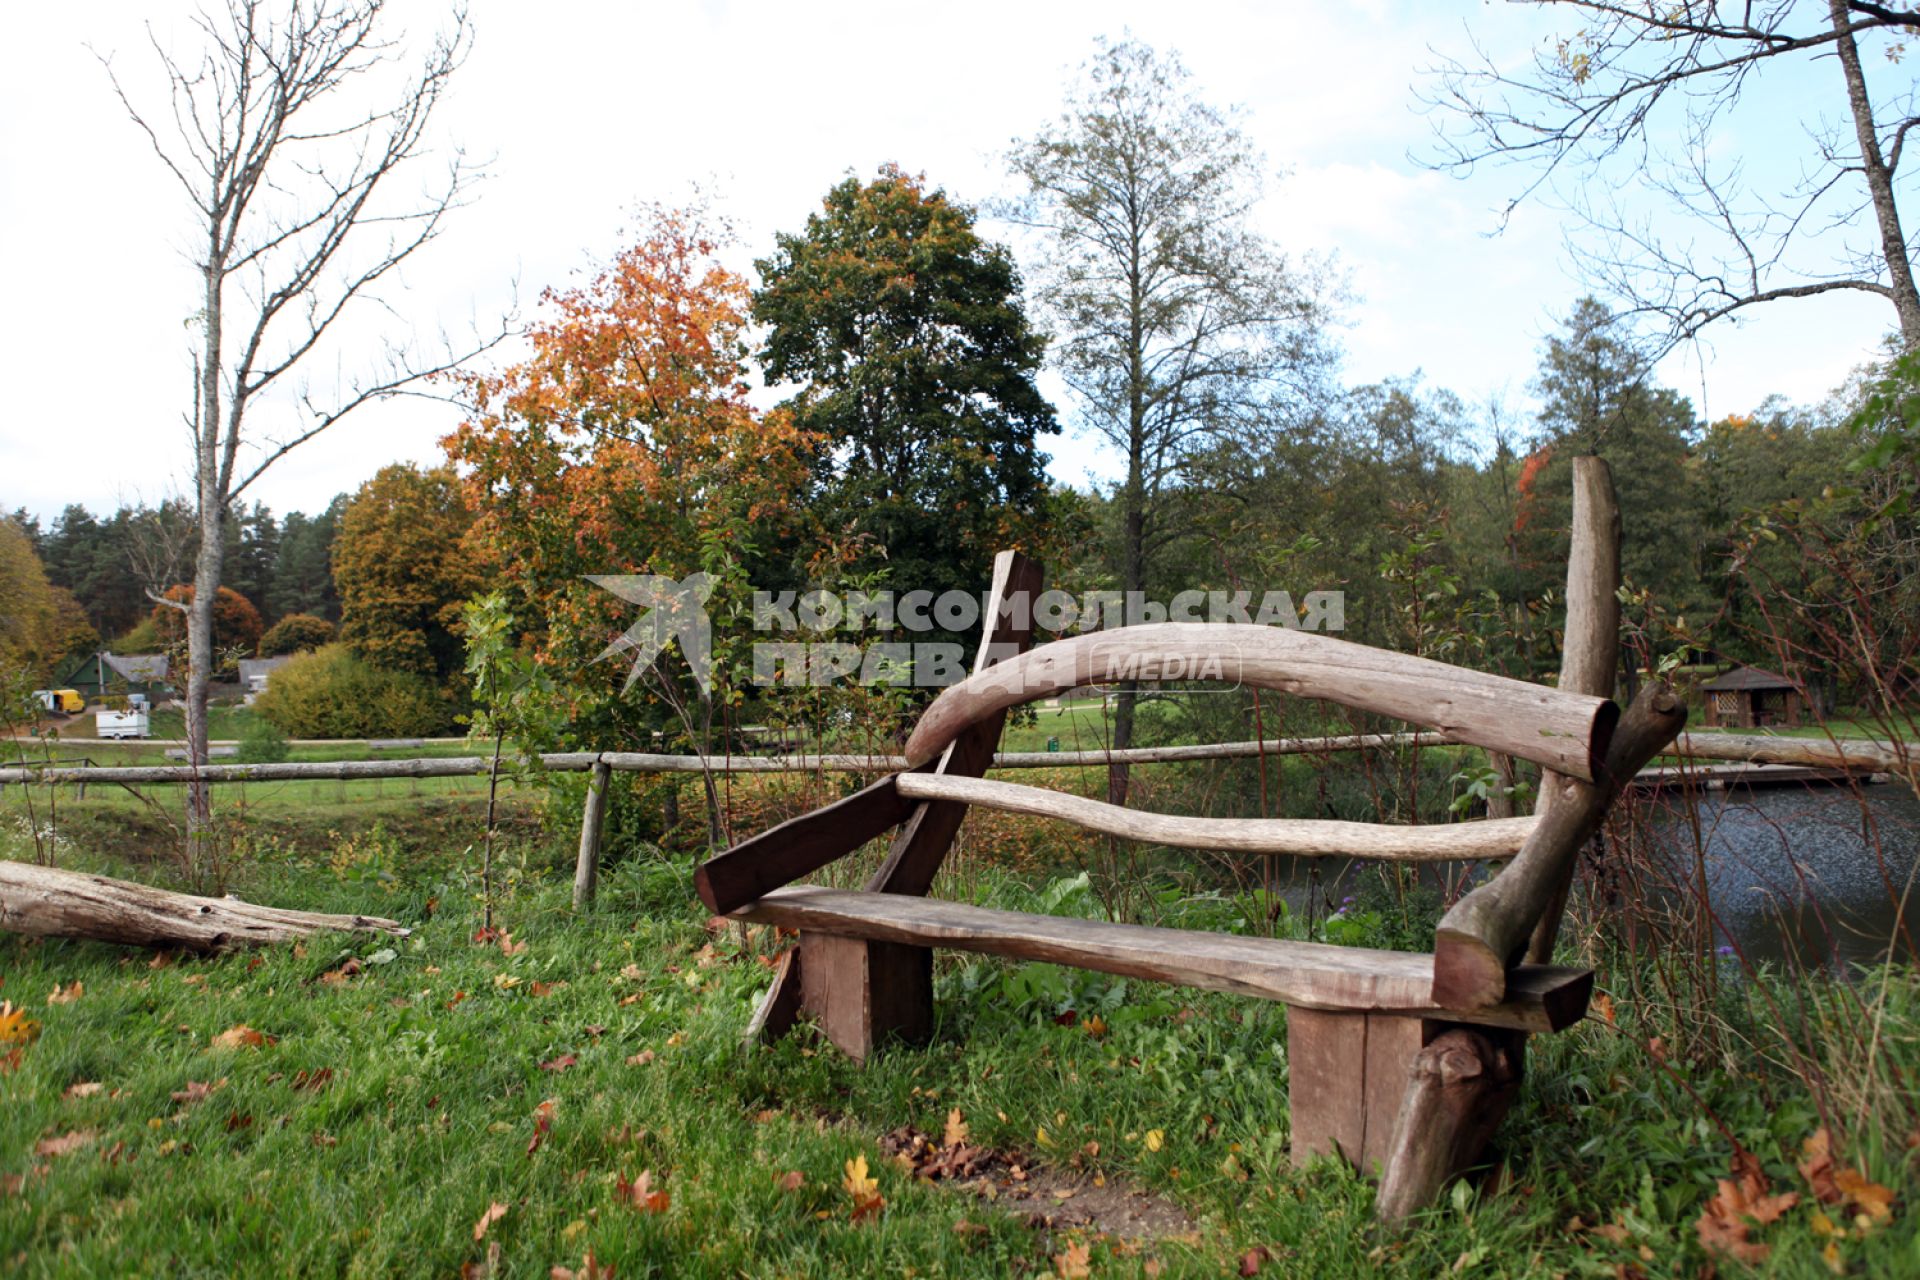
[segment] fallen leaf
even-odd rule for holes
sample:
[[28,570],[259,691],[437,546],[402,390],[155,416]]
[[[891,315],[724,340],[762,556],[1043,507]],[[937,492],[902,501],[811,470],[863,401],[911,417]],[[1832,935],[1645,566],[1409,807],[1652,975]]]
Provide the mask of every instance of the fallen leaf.
[[969,1136],[970,1127],[963,1119],[961,1110],[956,1107],[949,1111],[946,1121],[943,1136],[943,1145],[949,1147],[957,1146],[965,1142]]
[[477,1242],[483,1239],[491,1225],[504,1217],[510,1207],[506,1203],[491,1202],[473,1226],[472,1238]]
[[804,1175],[798,1170],[775,1175],[775,1185],[784,1192],[796,1192],[804,1185]]
[[37,1155],[55,1157],[66,1155],[93,1141],[95,1134],[93,1130],[75,1130],[57,1137],[40,1139],[35,1145],[34,1150]]
[[487,1253],[484,1260],[470,1260],[462,1263],[459,1274],[461,1280],[489,1280],[498,1275],[502,1251],[498,1240],[488,1242]]
[[1838,1164],[1831,1151],[1831,1135],[1823,1125],[1803,1142],[1802,1159],[1797,1166],[1819,1201],[1825,1204],[1839,1205],[1847,1216],[1865,1215],[1868,1225],[1881,1225],[1892,1218],[1891,1204],[1896,1194],[1887,1187],[1871,1181],[1857,1170]]
[[1096,1014],[1089,1018],[1083,1026],[1090,1036],[1097,1038],[1103,1037],[1107,1032],[1108,1028],[1103,1018]]
[[526,1155],[531,1156],[538,1150],[550,1128],[556,1105],[556,1099],[547,1099],[538,1105],[534,1112],[535,1128],[526,1150]]
[[1614,1024],[1616,1020],[1615,1006],[1609,995],[1603,992],[1594,995],[1590,1002],[1590,1011],[1595,1013],[1605,1022],[1610,1025]]
[[631,1183],[622,1175],[616,1175],[616,1200],[643,1213],[661,1213],[666,1211],[670,1203],[669,1192],[652,1188],[652,1175],[650,1170],[644,1170]]
[[1164,1142],[1164,1134],[1162,1130],[1156,1129],[1151,1129],[1146,1132],[1145,1143],[1148,1151],[1157,1152],[1162,1149]]
[[1075,1242],[1068,1245],[1064,1252],[1055,1255],[1053,1260],[1057,1274],[1065,1280],[1084,1280],[1091,1275],[1090,1263],[1091,1259],[1090,1248],[1087,1244]]
[[648,1049],[637,1052],[625,1059],[626,1065],[644,1066],[654,1061],[656,1055],[654,1050]]
[[879,1214],[885,1207],[885,1199],[878,1194],[877,1179],[870,1177],[868,1165],[864,1154],[846,1162],[843,1186],[853,1203],[851,1218],[855,1223],[866,1217]]
[[84,995],[84,984],[76,981],[65,987],[56,984],[47,997],[48,1006],[69,1004],[78,1000]]
[[576,1064],[578,1060],[577,1055],[569,1053],[539,1064],[540,1069],[555,1072],[563,1072]]
[[63,1098],[72,1099],[91,1097],[101,1092],[104,1086],[99,1082],[78,1082],[69,1086],[63,1093]]
[[1238,1274],[1242,1277],[1250,1277],[1256,1275],[1271,1258],[1271,1253],[1266,1246],[1255,1246],[1242,1254],[1239,1260]]
[[319,1092],[324,1090],[333,1078],[333,1069],[324,1067],[311,1072],[304,1069],[297,1070],[289,1082],[289,1088],[295,1091]]
[[273,1038],[245,1024],[237,1024],[213,1037],[208,1046],[209,1050],[237,1050],[243,1048],[259,1048],[274,1042]]
[[227,1085],[227,1078],[223,1078],[212,1082],[189,1081],[183,1090],[174,1091],[171,1095],[173,1101],[189,1105],[198,1103]]
[[1865,1214],[1875,1226],[1891,1220],[1891,1204],[1895,1193],[1885,1186],[1871,1181],[1857,1171],[1850,1168],[1842,1168],[1835,1175],[1835,1182],[1846,1197],[1849,1210],[1856,1214]]
[[1769,1195],[1769,1183],[1752,1158],[1736,1157],[1734,1178],[1718,1180],[1716,1194],[1709,1199],[1695,1225],[1700,1244],[1710,1252],[1722,1254],[1755,1266],[1767,1258],[1771,1247],[1748,1238],[1753,1225],[1765,1226],[1779,1219],[1783,1213],[1799,1202],[1798,1192]]
[[0,1001],[0,1043],[26,1044],[31,1042],[38,1036],[40,1028],[38,1023],[26,1017],[24,1009],[17,1008],[9,1001]]
[[558,1265],[551,1267],[549,1273],[549,1280],[612,1280],[617,1270],[611,1265],[601,1266],[590,1251],[584,1255],[582,1266],[577,1270]]

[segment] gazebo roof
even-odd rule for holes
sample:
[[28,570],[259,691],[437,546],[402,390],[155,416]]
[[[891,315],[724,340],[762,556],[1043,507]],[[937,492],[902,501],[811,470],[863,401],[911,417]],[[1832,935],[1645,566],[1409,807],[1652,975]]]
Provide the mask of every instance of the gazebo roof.
[[1732,670],[1702,685],[1701,689],[1708,692],[1727,691],[1799,690],[1800,684],[1788,678],[1756,667],[1737,667]]

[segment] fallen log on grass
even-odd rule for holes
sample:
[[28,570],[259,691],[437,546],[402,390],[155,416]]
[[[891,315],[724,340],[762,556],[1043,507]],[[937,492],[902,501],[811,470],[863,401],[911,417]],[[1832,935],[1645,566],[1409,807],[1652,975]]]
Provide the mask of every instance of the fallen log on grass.
[[320,933],[360,931],[407,936],[411,931],[392,920],[371,916],[316,913],[255,905],[233,897],[213,898],[170,892],[108,877],[0,860],[0,930],[34,936],[74,937],[137,946],[211,952],[287,941]]

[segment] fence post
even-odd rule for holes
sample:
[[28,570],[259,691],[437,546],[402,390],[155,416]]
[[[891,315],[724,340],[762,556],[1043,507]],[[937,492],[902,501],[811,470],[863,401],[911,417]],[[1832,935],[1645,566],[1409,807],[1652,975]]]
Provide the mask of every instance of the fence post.
[[592,767],[584,808],[573,893],[574,910],[582,910],[593,902],[597,889],[599,854],[611,768],[605,760],[596,760]]

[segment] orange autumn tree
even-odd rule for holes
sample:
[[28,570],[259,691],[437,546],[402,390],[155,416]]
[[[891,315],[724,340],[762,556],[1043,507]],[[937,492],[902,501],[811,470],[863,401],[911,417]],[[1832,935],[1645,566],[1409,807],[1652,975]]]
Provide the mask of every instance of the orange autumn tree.
[[[583,745],[612,748],[648,739],[655,728],[678,726],[695,745],[706,747],[748,674],[736,660],[749,632],[751,591],[792,558],[815,440],[782,411],[760,412],[749,401],[745,373],[748,283],[714,259],[719,235],[695,212],[654,210],[641,237],[583,286],[544,292],[527,359],[499,373],[465,378],[474,414],[443,444],[465,478],[478,519],[472,538],[534,652],[562,692],[566,735]],[[670,646],[631,692],[623,692],[628,662],[594,660],[640,611],[586,580],[589,574],[658,574],[678,580],[698,571],[713,574],[714,694],[702,697],[677,646]]]

